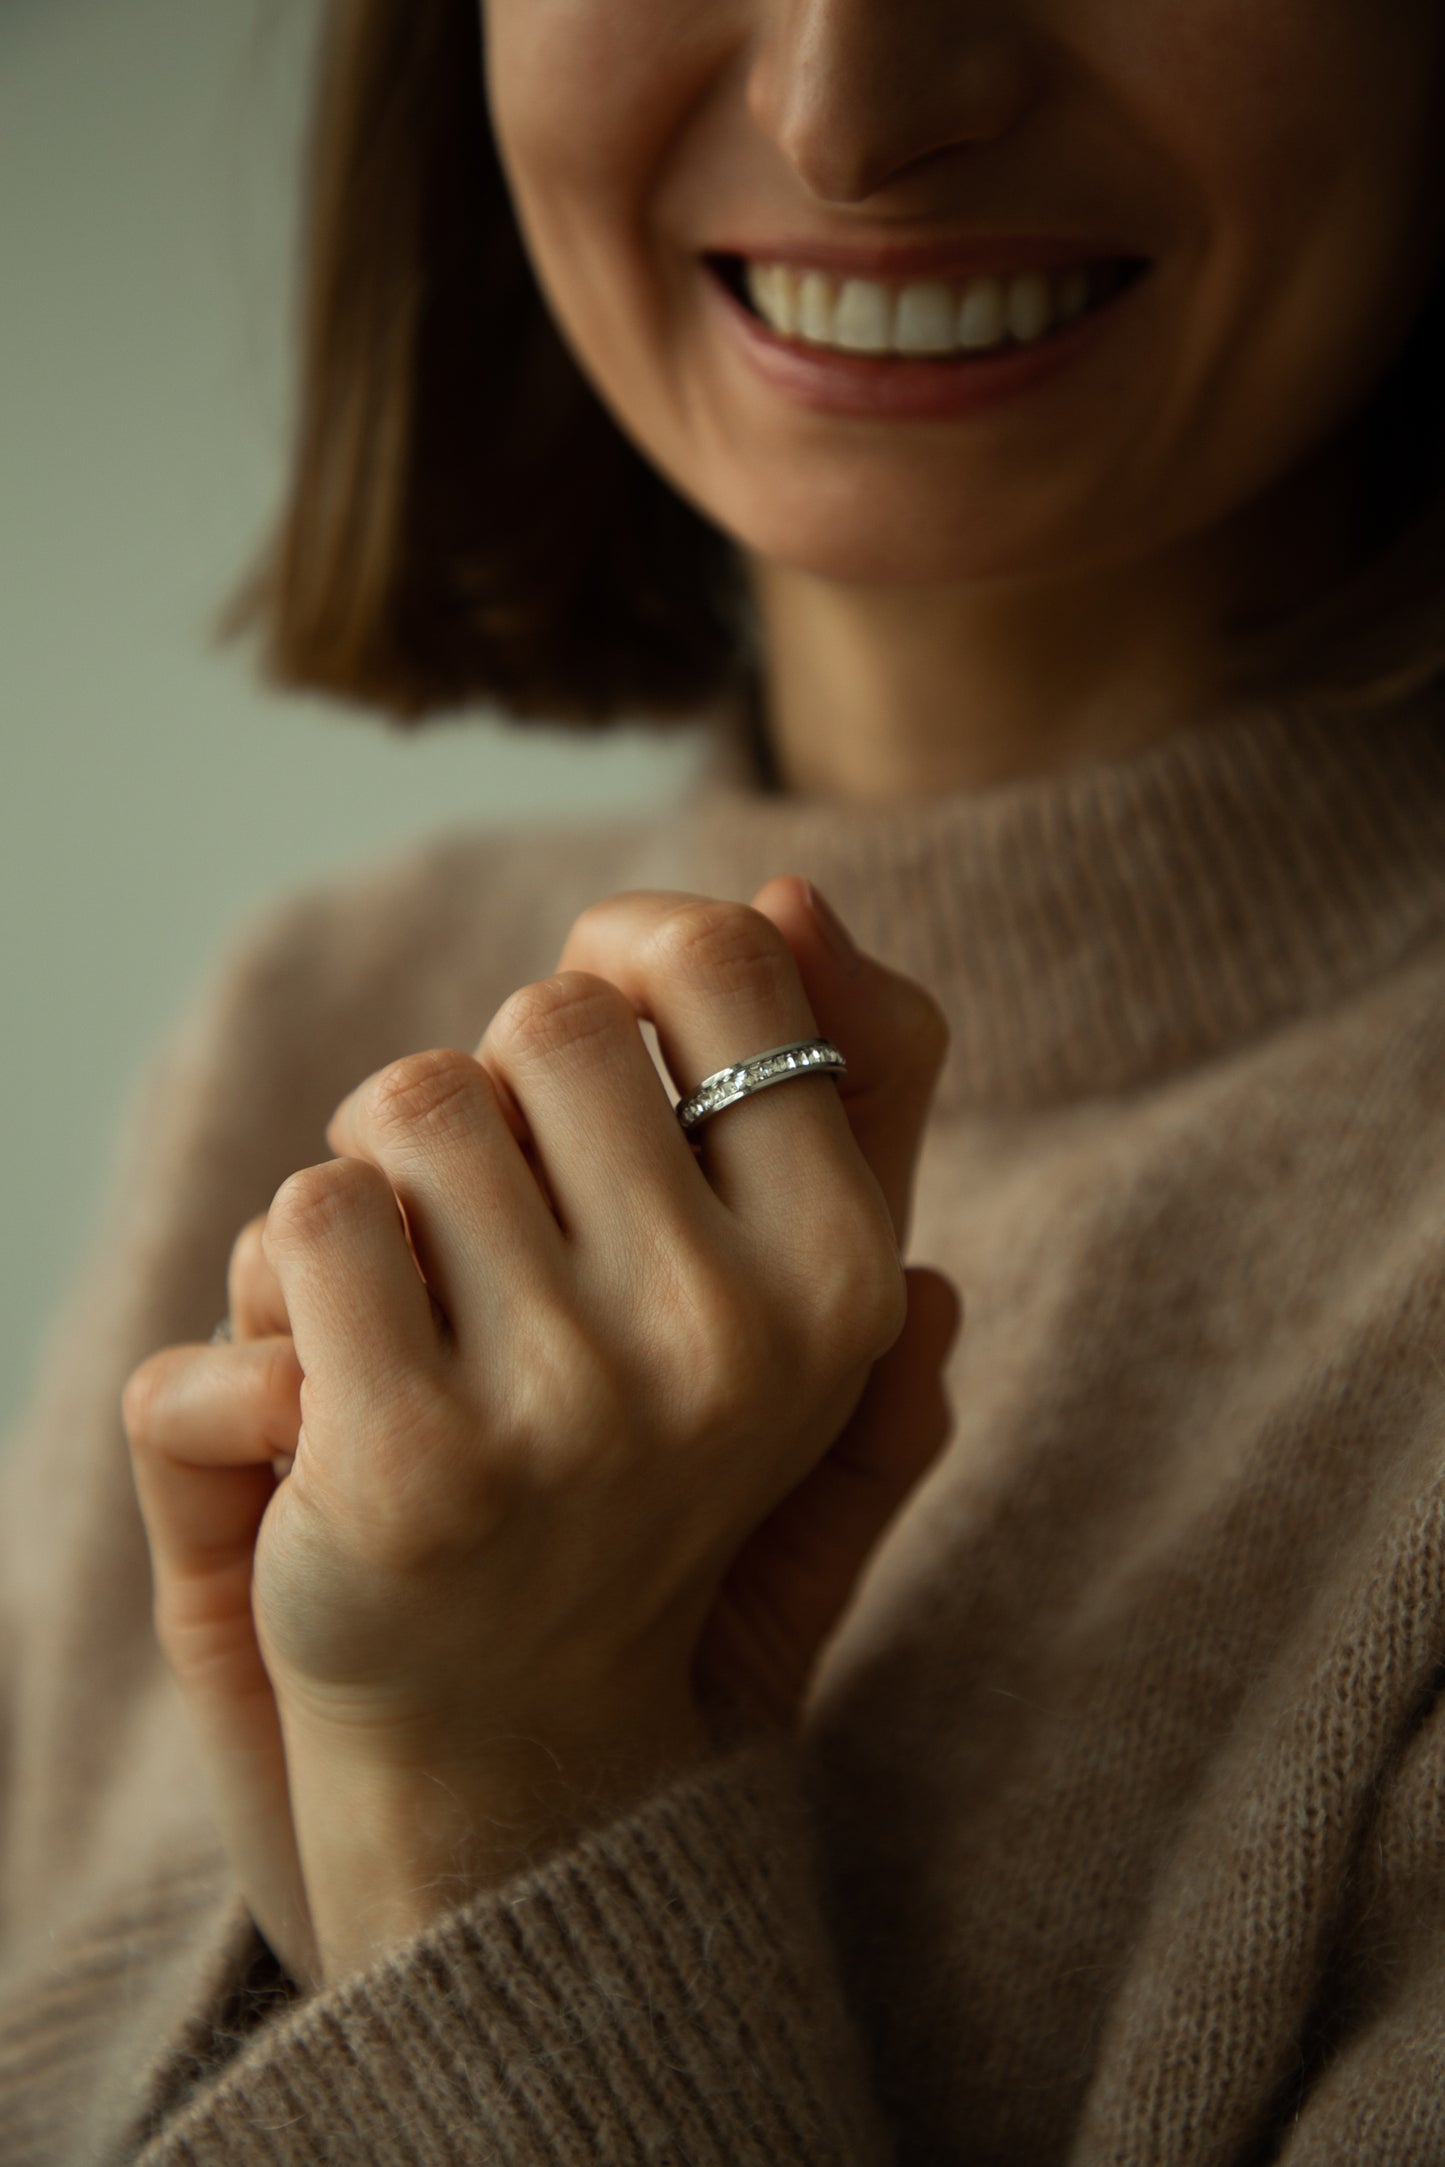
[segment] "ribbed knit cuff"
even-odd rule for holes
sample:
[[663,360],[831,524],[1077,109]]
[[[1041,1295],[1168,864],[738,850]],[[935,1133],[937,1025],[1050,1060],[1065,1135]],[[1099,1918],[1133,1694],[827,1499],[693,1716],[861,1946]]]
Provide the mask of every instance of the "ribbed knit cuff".
[[501,1889],[454,1911],[365,1972],[268,2021],[217,2077],[160,2125],[136,2133],[143,2167],[312,2167],[321,2161],[416,2167],[474,2159],[491,2167],[592,2167],[646,2161],[702,2167],[880,2167],[893,2153],[867,2084],[865,2052],[848,2016],[817,1898],[807,1816],[793,1748],[769,1742],[722,1755],[618,1821]]

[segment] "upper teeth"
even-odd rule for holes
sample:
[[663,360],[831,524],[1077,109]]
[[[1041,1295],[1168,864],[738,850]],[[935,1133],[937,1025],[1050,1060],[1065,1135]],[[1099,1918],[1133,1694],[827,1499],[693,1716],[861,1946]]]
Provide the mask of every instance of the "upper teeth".
[[748,261],[745,280],[752,303],[773,329],[785,336],[852,351],[942,354],[998,347],[1008,337],[1025,344],[1084,313],[1089,297],[1089,268],[1080,264],[1052,274],[1035,271],[977,278],[955,284],[931,280],[894,287],[863,278],[834,279],[823,273]]

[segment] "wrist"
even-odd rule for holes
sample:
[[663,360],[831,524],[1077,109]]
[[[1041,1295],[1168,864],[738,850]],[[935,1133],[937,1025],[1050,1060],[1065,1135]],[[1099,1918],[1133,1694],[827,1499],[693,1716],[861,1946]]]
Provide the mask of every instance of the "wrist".
[[663,1732],[607,1741],[605,1751],[562,1748],[541,1739],[509,1738],[464,1763],[395,1764],[357,1755],[354,1739],[287,1735],[287,1757],[294,1823],[323,1986],[366,1968],[446,1913],[534,1868],[597,1828],[622,1817],[712,1755],[712,1741],[700,1718],[691,1716]]

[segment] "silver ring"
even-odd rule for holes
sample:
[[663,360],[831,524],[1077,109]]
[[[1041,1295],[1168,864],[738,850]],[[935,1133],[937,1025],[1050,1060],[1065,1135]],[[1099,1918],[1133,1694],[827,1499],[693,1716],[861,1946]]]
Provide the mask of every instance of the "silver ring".
[[776,1047],[719,1070],[703,1080],[675,1109],[684,1132],[690,1131],[720,1111],[747,1096],[796,1077],[819,1072],[840,1077],[846,1073],[846,1061],[836,1045],[826,1039],[815,1039]]
[[234,1340],[231,1320],[229,1315],[218,1323],[210,1336],[211,1343],[230,1343]]

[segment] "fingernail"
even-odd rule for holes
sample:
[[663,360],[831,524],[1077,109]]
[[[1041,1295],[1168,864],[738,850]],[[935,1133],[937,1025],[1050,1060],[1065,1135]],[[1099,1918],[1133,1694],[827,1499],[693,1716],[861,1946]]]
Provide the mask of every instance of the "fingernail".
[[806,882],[807,902],[824,942],[847,975],[856,975],[861,966],[862,956],[839,919],[811,882]]

